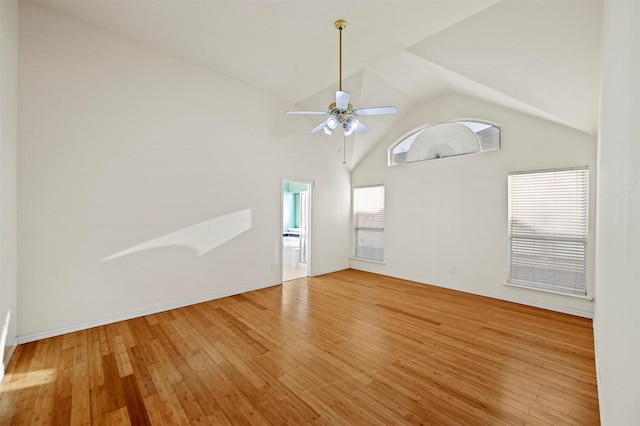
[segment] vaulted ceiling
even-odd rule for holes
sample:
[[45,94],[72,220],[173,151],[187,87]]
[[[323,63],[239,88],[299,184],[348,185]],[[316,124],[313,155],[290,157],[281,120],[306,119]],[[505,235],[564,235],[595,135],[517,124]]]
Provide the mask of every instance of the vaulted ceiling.
[[[448,93],[458,93],[478,98],[563,124],[590,134],[597,134],[602,8],[602,0],[398,0],[376,1],[346,0],[261,0],[257,1],[229,0],[154,0],[138,1],[116,0],[36,0],[43,5],[277,95],[301,109],[323,110],[333,101],[338,85],[338,33],[333,22],[342,17],[348,23],[343,35],[343,89],[351,93],[354,107],[397,105],[400,112],[393,116],[370,117],[365,121],[372,129],[367,135],[355,136],[350,164],[355,165],[411,108]],[[309,128],[315,127],[318,117],[310,116]],[[329,137],[318,133],[317,138]]]

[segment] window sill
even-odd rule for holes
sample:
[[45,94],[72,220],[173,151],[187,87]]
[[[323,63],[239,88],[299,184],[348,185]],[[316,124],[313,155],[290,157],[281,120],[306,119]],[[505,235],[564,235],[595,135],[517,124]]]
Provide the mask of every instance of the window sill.
[[366,259],[354,257],[350,257],[350,260],[362,261],[363,262],[372,263],[377,264],[384,265],[387,263],[383,261],[378,261]]
[[521,284],[516,284],[506,282],[508,283],[503,283],[505,286],[517,288],[539,292],[567,297],[572,298],[584,300],[588,301],[593,302],[594,298],[587,295],[579,295],[566,293],[550,290],[533,287]]

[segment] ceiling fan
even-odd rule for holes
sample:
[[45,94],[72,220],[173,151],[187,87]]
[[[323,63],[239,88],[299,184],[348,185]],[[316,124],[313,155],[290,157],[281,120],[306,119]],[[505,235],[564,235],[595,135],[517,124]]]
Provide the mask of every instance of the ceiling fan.
[[335,27],[339,30],[340,38],[340,49],[339,53],[340,57],[339,70],[339,89],[336,93],[336,98],[335,102],[330,104],[327,111],[287,111],[287,114],[328,115],[327,119],[311,130],[311,134],[324,130],[325,133],[330,135],[336,128],[341,127],[343,131],[344,136],[349,136],[355,131],[361,133],[367,132],[371,129],[359,121],[357,117],[364,116],[393,114],[398,111],[395,106],[377,107],[370,108],[354,109],[350,102],[350,94],[342,89],[342,32],[346,25],[346,21],[341,19],[335,22]]

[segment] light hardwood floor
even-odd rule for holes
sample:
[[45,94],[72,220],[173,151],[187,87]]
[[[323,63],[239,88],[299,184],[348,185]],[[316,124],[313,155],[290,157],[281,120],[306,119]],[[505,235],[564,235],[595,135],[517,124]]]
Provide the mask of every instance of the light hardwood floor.
[[324,424],[331,425],[420,424],[449,425],[553,424],[596,425],[599,419],[594,363],[592,324],[590,320],[362,272],[349,270],[312,278],[304,278],[278,286],[18,346],[0,390],[0,425],[132,424],[137,425],[226,424]]

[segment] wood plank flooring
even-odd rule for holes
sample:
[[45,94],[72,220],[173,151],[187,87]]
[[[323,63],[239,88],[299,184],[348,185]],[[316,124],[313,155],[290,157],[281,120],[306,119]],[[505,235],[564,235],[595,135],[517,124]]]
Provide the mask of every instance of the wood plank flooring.
[[319,277],[305,278],[274,287],[18,346],[0,389],[0,425],[74,424],[117,425],[261,425],[350,425],[422,424],[431,425],[599,425],[592,328],[590,320],[348,269]]

